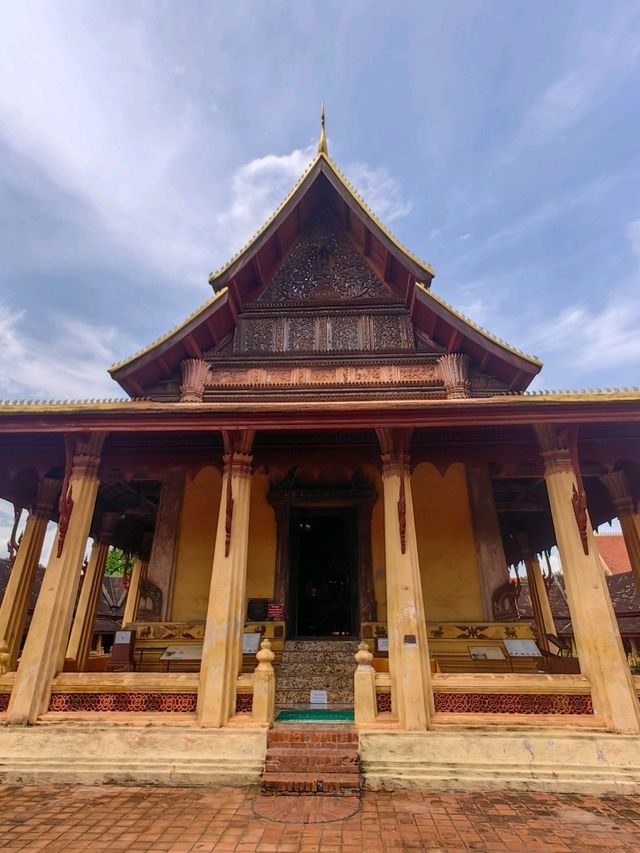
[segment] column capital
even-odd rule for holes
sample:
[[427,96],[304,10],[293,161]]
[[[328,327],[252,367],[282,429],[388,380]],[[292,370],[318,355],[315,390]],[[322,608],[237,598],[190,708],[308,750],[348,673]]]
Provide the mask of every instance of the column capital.
[[95,432],[93,433],[85,433],[75,438],[71,436],[75,443],[73,454],[71,476],[79,478],[93,479],[97,478],[103,445],[107,436],[107,432]]
[[545,474],[573,471],[577,479],[580,473],[576,469],[577,446],[575,430],[562,428],[558,428],[555,424],[542,424],[534,424],[534,429],[540,450],[540,454],[544,464]]
[[58,479],[49,477],[43,477],[39,483],[36,501],[33,507],[32,511],[34,515],[43,518],[50,519],[59,497],[62,486],[62,481]]
[[460,353],[449,353],[440,357],[438,364],[440,375],[444,384],[447,399],[459,399],[471,397],[471,384],[469,376],[469,371],[470,359],[466,354]]
[[618,516],[631,516],[634,512],[634,504],[625,473],[623,470],[612,470],[607,473],[598,477],[607,490]]
[[209,363],[202,359],[193,358],[183,360],[181,363],[182,383],[180,389],[181,395],[180,402],[187,403],[202,402],[205,388],[210,382],[212,375]]
[[383,475],[404,474],[409,473],[410,463],[409,449],[413,430],[401,428],[377,428],[376,432],[381,449]]

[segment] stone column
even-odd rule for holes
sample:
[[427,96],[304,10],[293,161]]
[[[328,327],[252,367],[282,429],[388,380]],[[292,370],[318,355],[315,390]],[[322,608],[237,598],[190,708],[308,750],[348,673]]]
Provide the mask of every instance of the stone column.
[[167,472],[163,480],[148,571],[148,580],[160,590],[162,596],[160,617],[158,621],[170,620],[175,563],[179,532],[180,515],[184,491],[184,472],[180,470],[172,470]]
[[377,714],[377,703],[375,679],[375,670],[372,665],[373,655],[370,651],[367,643],[363,640],[359,645],[355,658],[357,666],[354,676],[354,717],[356,725],[371,723],[375,721]]
[[636,733],[640,731],[640,710],[593,534],[578,464],[575,438],[549,425],[538,425],[536,430],[544,464],[544,473],[555,532],[562,565],[568,603],[581,670],[589,679],[595,713],[603,718],[610,731]]
[[118,513],[109,512],[102,515],[99,533],[94,542],[85,575],[83,579],[66,654],[65,668],[81,672],[85,670],[91,647],[91,642],[108,553],[116,525],[120,517]]
[[522,556],[525,566],[534,619],[538,634],[538,643],[541,649],[548,652],[552,651],[546,634],[556,635],[556,629],[546,587],[538,558],[530,549],[528,538],[524,533],[519,538]]
[[605,485],[610,496],[620,523],[637,589],[640,591],[640,518],[634,511],[634,504],[624,471],[620,470],[613,470],[600,477],[601,482]]
[[45,477],[40,482],[36,503],[29,515],[26,524],[0,609],[0,640],[6,640],[9,655],[7,666],[8,671],[15,670],[26,621],[31,596],[48,523],[61,488],[61,481]]
[[377,429],[382,451],[387,601],[387,614],[389,641],[389,662],[393,708],[402,729],[413,731],[423,730],[428,727],[434,709],[429,656],[413,508],[408,451],[410,434],[407,430]]
[[245,619],[245,599],[252,468],[251,448],[253,440],[253,431],[224,431],[223,435],[225,450],[221,500],[219,510],[201,667],[197,712],[200,726],[223,727],[235,712],[236,683],[240,668],[242,635]]
[[261,647],[256,655],[258,663],[254,671],[253,684],[252,717],[257,724],[270,727],[274,721],[275,699],[275,671],[273,665],[275,655],[271,649],[270,639],[265,638],[261,642]]
[[509,581],[509,573],[506,560],[488,463],[483,465],[466,466],[467,483],[474,533],[474,544],[477,560],[484,619],[491,621],[495,620],[493,609],[493,593]]
[[137,613],[139,598],[141,580],[145,577],[148,569],[148,561],[143,560],[141,557],[136,557],[129,582],[129,586],[123,614],[122,623],[123,628],[135,622]]
[[48,707],[52,677],[62,668],[88,535],[94,510],[99,483],[98,474],[100,456],[106,433],[83,434],[77,439],[67,438],[67,463],[60,503],[60,517],[58,530],[46,570],[18,669],[8,711],[8,724],[21,725],[34,723]]
[[439,372],[443,382],[447,399],[456,399],[467,398],[471,396],[471,384],[469,376],[469,366],[470,360],[467,355],[459,353],[450,353],[440,357],[438,361]]

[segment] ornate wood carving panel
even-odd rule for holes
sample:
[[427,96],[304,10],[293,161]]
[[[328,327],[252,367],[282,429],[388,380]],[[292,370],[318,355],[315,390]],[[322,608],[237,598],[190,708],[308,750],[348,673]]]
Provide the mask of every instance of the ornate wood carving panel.
[[354,248],[344,231],[328,212],[320,211],[314,218],[280,269],[259,298],[261,302],[277,302],[313,299],[324,301],[333,300],[373,299],[379,301],[392,301],[391,295],[383,283],[372,271],[361,256]]

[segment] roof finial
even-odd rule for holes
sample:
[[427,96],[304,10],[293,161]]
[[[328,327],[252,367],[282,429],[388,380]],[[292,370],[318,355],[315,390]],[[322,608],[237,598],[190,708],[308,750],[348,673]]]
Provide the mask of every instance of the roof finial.
[[328,157],[328,148],[325,127],[325,113],[324,100],[321,103],[321,128],[317,151],[318,154],[324,154]]

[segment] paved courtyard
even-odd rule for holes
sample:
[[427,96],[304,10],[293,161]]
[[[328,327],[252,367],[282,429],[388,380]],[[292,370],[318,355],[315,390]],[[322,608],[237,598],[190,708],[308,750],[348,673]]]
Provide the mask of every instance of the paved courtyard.
[[533,794],[439,794],[424,792],[364,793],[361,798],[262,796],[254,789],[187,789],[183,788],[56,786],[23,787],[0,785],[0,851],[127,851],[131,853],[209,851],[284,853],[374,853],[411,850],[444,851],[503,851],[529,853],[539,851],[640,850],[640,798]]

